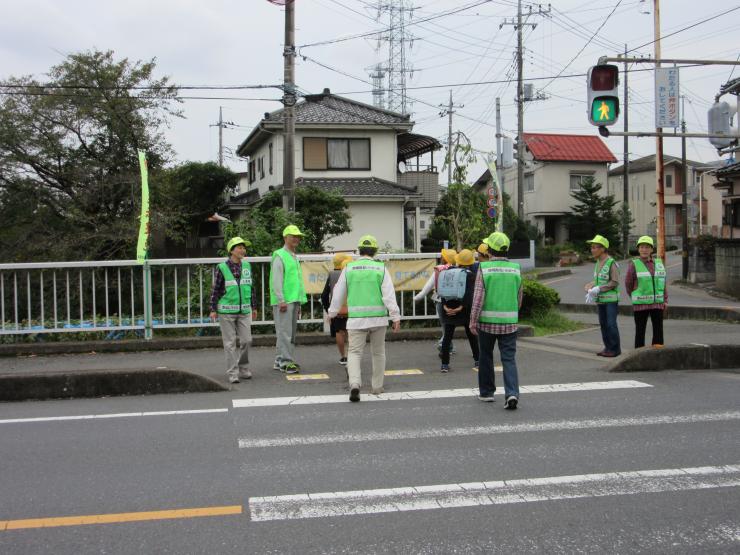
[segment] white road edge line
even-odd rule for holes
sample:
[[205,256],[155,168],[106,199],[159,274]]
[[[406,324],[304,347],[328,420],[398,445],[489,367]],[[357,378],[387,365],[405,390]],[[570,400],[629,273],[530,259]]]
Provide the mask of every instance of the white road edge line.
[[731,465],[632,471],[481,482],[447,484],[367,490],[315,493],[249,498],[248,503],[251,521],[267,521],[330,517],[463,507],[495,505],[666,492],[674,492],[735,487],[740,486],[740,464]]
[[185,415],[202,414],[223,413],[228,412],[229,408],[219,408],[217,409],[176,410],[170,411],[136,412],[128,413],[93,414],[83,415],[26,418],[8,419],[0,420],[0,424],[30,423],[39,422],[68,421],[106,419],[127,418],[133,417],[156,416]]
[[[524,386],[520,387],[521,394],[530,393],[549,393],[637,388],[649,388],[654,386],[643,382],[632,380],[615,380],[599,382],[583,382]],[[342,403],[349,401],[347,395],[325,395],[240,399],[235,399],[231,402],[234,408],[246,408],[299,405]],[[378,395],[367,394],[362,396],[362,402],[368,402],[400,400],[418,400],[463,397],[478,396],[478,388],[463,388],[461,389],[431,390],[383,393]],[[496,394],[502,394],[502,388],[498,388]]]
[[634,427],[648,425],[679,424],[710,422],[721,422],[740,420],[740,410],[702,414],[639,416],[625,418],[608,418],[577,420],[567,420],[500,425],[446,427],[399,430],[373,431],[366,432],[360,431],[311,435],[281,436],[263,438],[245,437],[238,440],[239,449],[259,448],[375,441],[389,441],[482,435],[489,435],[522,432],[564,431],[621,427]]

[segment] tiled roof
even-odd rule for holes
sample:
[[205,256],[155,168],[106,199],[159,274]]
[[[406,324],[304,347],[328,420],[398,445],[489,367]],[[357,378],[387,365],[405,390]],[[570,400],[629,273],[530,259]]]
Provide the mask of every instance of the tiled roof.
[[[323,94],[307,95],[295,105],[294,111],[296,125],[313,123],[328,124],[371,124],[382,125],[409,124],[409,116],[377,108],[373,106],[331,94],[329,90],[325,89]],[[269,122],[275,120],[282,122],[282,109],[269,113],[269,117],[262,122]]]
[[[629,174],[655,170],[655,155],[649,155],[629,162]],[[696,168],[711,168],[716,167],[716,163],[702,163],[687,159],[687,165]],[[663,163],[664,167],[670,164],[680,164],[682,159],[671,155],[663,154]],[[623,171],[623,164],[610,170],[608,175],[622,175]]]
[[569,135],[534,133],[524,133],[523,137],[528,150],[532,153],[535,160],[544,161],[568,161],[612,163],[618,161],[599,137],[587,135]]
[[338,191],[343,197],[394,197],[415,196],[418,194],[415,188],[404,186],[385,180],[373,177],[365,178],[300,178],[296,180],[296,186],[313,186],[321,189]]
[[723,177],[728,178],[737,177],[740,173],[740,162],[738,162],[733,164],[727,165],[713,171],[712,173],[718,177]]

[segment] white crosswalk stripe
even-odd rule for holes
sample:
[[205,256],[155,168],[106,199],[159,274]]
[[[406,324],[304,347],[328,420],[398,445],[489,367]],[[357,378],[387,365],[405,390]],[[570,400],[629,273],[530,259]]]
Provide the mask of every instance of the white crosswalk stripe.
[[[570,392],[638,388],[651,388],[650,384],[634,380],[612,380],[614,381],[582,382],[555,384],[533,385],[520,387],[521,394]],[[238,399],[234,399],[232,403],[234,408],[248,408],[320,404],[343,403],[348,402],[348,395],[325,395]],[[388,392],[377,395],[362,395],[362,402],[366,402],[433,399],[478,396],[478,388],[462,388],[457,389],[393,392]],[[496,393],[500,395],[503,391],[499,388]]]
[[740,486],[740,465],[656,469],[638,471],[616,472],[484,482],[462,483],[366,490],[311,493],[249,498],[249,513],[252,521],[271,521],[345,516],[394,512],[443,509],[448,508],[538,502],[572,499],[630,495],[663,492],[675,492],[736,487]]

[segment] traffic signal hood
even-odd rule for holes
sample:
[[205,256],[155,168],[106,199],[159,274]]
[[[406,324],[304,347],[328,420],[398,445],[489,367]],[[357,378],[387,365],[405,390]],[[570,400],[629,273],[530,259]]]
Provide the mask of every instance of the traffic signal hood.
[[727,138],[721,137],[710,137],[709,141],[715,148],[720,149],[726,148],[736,143],[738,135],[737,129],[732,126],[731,123],[735,110],[732,109],[729,103],[723,101],[714,103],[708,112],[708,128],[710,134],[718,134],[727,135]]
[[588,99],[587,106],[589,122],[593,125],[600,126],[609,126],[616,123],[619,115],[619,98],[618,94],[619,72],[617,65],[602,64],[591,67],[588,72],[587,82],[588,88]]

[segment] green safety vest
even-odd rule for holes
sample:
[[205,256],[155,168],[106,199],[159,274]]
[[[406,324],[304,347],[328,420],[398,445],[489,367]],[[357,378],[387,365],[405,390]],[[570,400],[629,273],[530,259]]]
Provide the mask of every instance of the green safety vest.
[[[283,297],[285,303],[298,302],[302,304],[307,302],[307,297],[305,292],[300,264],[289,251],[288,252],[284,247],[273,252],[272,257],[273,262],[277,256],[281,258],[283,265]],[[280,302],[275,294],[273,282],[271,274],[270,279],[270,305],[276,305]]]
[[217,266],[225,278],[225,294],[218,300],[217,307],[217,312],[221,314],[247,314],[251,312],[251,299],[252,281],[251,266],[249,262],[242,260],[241,273],[238,283],[225,261]]
[[654,259],[654,275],[650,274],[648,267],[638,258],[633,260],[636,272],[637,280],[637,287],[631,294],[631,300],[634,305],[664,303],[664,296],[666,276],[666,270],[662,261],[658,258]]
[[479,322],[490,324],[514,324],[518,322],[519,307],[518,296],[521,283],[520,267],[517,263],[501,260],[481,262],[480,266],[485,292],[482,309],[479,318]]
[[[599,268],[599,262],[597,261],[594,268],[594,282],[595,286],[607,285],[609,281],[611,265],[615,263],[614,259],[610,257],[604,263],[600,271]],[[619,301],[619,286],[617,285],[614,290],[607,291],[599,294],[596,300],[599,303],[615,303]]]
[[345,273],[347,288],[348,318],[375,317],[384,317],[389,314],[382,298],[382,285],[385,274],[385,266],[383,262],[369,259],[361,259],[346,264]]

